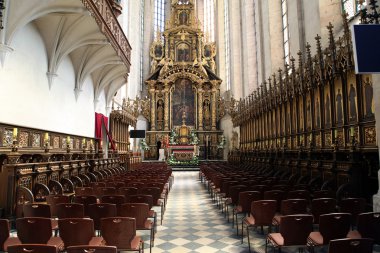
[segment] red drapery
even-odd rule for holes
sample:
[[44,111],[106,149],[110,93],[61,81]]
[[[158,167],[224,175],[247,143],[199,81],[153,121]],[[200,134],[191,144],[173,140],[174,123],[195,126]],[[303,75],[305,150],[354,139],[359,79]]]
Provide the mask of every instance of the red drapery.
[[102,126],[104,125],[108,139],[111,144],[111,148],[115,151],[115,147],[114,142],[111,135],[108,130],[108,117],[104,116],[103,114],[97,113],[95,111],[95,138],[101,140],[102,136]]

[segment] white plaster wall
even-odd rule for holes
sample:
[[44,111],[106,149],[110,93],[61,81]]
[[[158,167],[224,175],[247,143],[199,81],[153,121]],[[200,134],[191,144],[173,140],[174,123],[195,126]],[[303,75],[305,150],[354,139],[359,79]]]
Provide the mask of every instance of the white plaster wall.
[[310,43],[309,44],[313,47],[311,47],[311,55],[315,55],[316,53],[316,43],[315,38],[317,34],[321,35],[320,17],[319,10],[319,0],[303,0],[304,13],[304,17],[305,23],[304,21],[305,30],[304,28],[305,36],[305,41]]
[[[63,60],[57,71],[57,75],[50,90],[46,76],[47,68],[47,55],[43,41],[38,31],[33,24],[28,24],[16,34],[11,46],[15,50],[7,56],[4,67],[0,67],[0,85],[1,89],[0,110],[0,122],[34,128],[90,137],[94,137],[94,91],[92,82],[90,78],[86,80],[81,93],[76,102],[74,91],[75,76],[73,66],[68,56]],[[104,94],[102,94],[97,105],[97,112],[105,113],[105,102]]]

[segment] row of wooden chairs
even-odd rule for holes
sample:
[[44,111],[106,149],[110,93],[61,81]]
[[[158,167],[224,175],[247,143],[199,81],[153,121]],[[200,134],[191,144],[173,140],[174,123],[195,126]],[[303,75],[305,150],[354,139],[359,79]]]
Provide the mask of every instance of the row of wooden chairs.
[[[42,244],[22,244],[18,245],[13,245],[8,247],[8,253],[57,253],[57,249],[55,246]],[[96,246],[83,245],[79,246],[71,246],[66,249],[66,253],[117,253],[117,247],[111,246]]]
[[136,235],[136,219],[128,217],[110,217],[101,219],[101,236],[95,236],[94,223],[92,219],[88,218],[74,218],[58,220],[60,231],[58,236],[52,236],[52,228],[50,218],[34,217],[28,218],[20,218],[16,220],[17,237],[11,237],[9,221],[4,219],[0,220],[0,231],[2,231],[0,240],[1,244],[1,250],[8,251],[9,246],[24,244],[42,244],[54,246],[56,248],[56,252],[65,250],[71,246],[78,246],[82,245],[95,246],[114,246],[119,250],[144,252],[144,245],[142,239]]

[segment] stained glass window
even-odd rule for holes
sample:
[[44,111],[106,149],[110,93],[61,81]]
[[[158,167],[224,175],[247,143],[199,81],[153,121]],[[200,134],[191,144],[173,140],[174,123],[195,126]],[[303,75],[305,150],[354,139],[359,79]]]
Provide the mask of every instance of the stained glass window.
[[204,22],[203,20],[204,26],[204,31],[208,37],[209,41],[214,41],[215,39],[214,25],[214,21],[215,15],[214,16],[215,4],[215,0],[205,0],[204,3]]
[[282,22],[283,38],[284,56],[285,63],[288,64],[290,63],[290,59],[289,52],[290,54],[289,38],[288,19],[287,4],[287,0],[281,0],[282,18]]
[[162,33],[163,33],[165,24],[165,1],[163,0],[155,0],[154,19],[154,36],[156,39],[157,33],[158,31]]

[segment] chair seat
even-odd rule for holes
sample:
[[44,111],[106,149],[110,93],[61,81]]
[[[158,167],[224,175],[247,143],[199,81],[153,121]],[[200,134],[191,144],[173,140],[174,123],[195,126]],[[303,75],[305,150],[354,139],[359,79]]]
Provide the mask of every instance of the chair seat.
[[350,230],[347,236],[348,238],[353,239],[361,239],[362,237],[360,233],[358,232],[360,231],[354,230],[351,231]]
[[232,199],[230,198],[226,198],[225,201],[226,206],[227,205],[232,204]]
[[281,222],[281,219],[282,215],[275,215],[272,221],[272,224],[276,226],[279,226]]
[[89,241],[88,245],[93,246],[100,246],[105,245],[105,241],[104,241],[103,237],[91,237],[93,238]]
[[57,230],[58,228],[58,219],[52,219],[51,222],[52,230]]
[[139,236],[135,236],[131,242],[131,249],[136,250],[138,250],[140,246],[141,238]]
[[252,215],[244,218],[244,223],[248,225],[255,225],[255,219]]
[[153,210],[149,210],[149,214],[148,212],[149,218],[154,218],[156,216],[156,212]]
[[64,249],[64,243],[60,237],[52,237],[48,240],[47,245],[57,246],[56,247],[60,250],[58,251],[63,251]]
[[284,239],[282,235],[280,234],[282,233],[271,233],[268,235],[268,239],[272,242],[273,245],[278,246],[283,246],[284,244]]
[[150,229],[148,230],[152,229],[153,225],[153,222],[150,220],[146,220],[143,227],[141,227],[137,226],[136,229],[137,230],[145,230]]
[[323,237],[321,233],[319,232],[311,232],[309,236],[308,241],[312,243],[314,245],[321,245],[325,244],[323,242]]
[[20,240],[18,239],[20,238],[14,237],[9,237],[4,243],[3,245],[5,253],[7,250],[8,246],[15,245],[17,245],[22,244]]
[[242,211],[242,206],[238,205],[240,206],[236,206],[234,209],[234,212],[237,213],[242,213],[243,209]]

